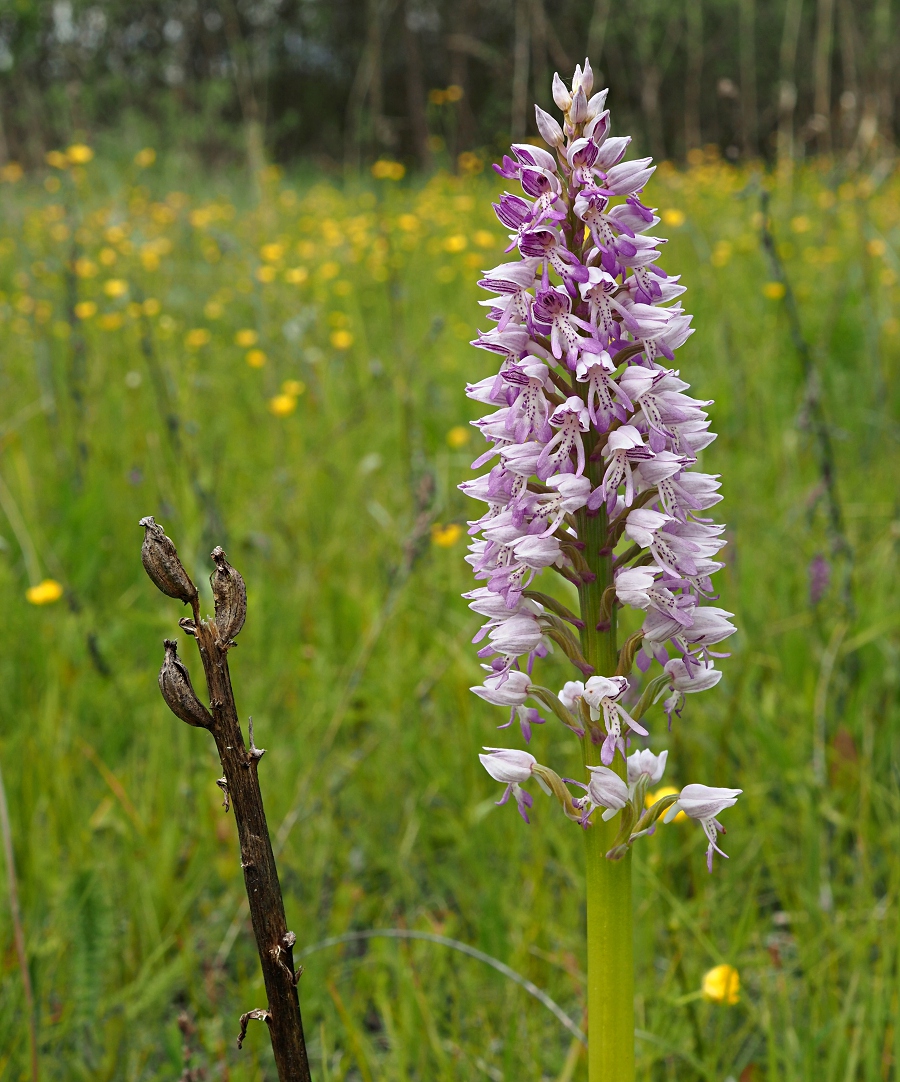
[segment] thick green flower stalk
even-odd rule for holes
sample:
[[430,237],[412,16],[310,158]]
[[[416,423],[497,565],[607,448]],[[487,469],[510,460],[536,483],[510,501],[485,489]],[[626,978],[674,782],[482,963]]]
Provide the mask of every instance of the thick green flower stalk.
[[[652,752],[644,715],[662,699],[670,727],[688,694],[712,688],[720,678],[711,649],[734,632],[730,614],[708,603],[724,529],[703,515],[720,500],[718,478],[696,470],[698,453],[714,439],[704,407],[711,403],[690,397],[678,371],[667,366],[693,329],[678,300],[685,288],[659,266],[661,239],[647,234],[660,220],[640,197],[654,170],[649,158],[623,162],[630,137],[611,137],[605,90],[592,95],[593,76],[588,62],[576,69],[570,91],[556,75],[552,93],[564,122],[536,108],[538,129],[551,150],[516,144],[496,172],[521,186],[522,194],[504,193],[494,207],[519,258],[486,272],[479,284],[495,296],[483,302],[494,325],[472,343],[501,357],[499,373],[467,388],[470,397],[494,409],[475,423],[490,445],[473,466],[494,462],[490,471],[460,487],[488,509],[471,527],[470,562],[481,585],[464,596],[486,622],[476,637],[487,675],[475,694],[510,711],[504,729],[517,720],[525,744],[550,711],[582,745],[583,780],[564,779],[524,749],[486,747],[480,758],[491,777],[506,786],[500,804],[512,797],[526,823],[533,804],[530,781],[554,798],[586,839],[589,1082],[634,1082],[633,943],[630,857],[633,843],[682,810],[702,824],[711,871],[722,810],[734,804],[740,791],[690,784],[675,795],[648,802],[646,792],[662,778],[668,752]],[[557,692],[541,685],[534,666],[553,649],[560,649],[579,672]],[[545,568],[563,577],[577,591],[577,612],[533,584]],[[642,627],[619,643],[617,613],[623,605],[643,611]]]

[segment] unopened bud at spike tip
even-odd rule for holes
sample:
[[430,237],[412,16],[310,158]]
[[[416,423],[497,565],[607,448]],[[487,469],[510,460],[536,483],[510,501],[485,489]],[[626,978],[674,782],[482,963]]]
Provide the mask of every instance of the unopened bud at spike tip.
[[198,592],[179,559],[175,545],[151,515],[140,520],[140,524],[146,530],[141,552],[142,563],[148,575],[161,592],[186,604],[192,603],[198,598]]
[[215,602],[215,622],[220,646],[227,646],[238,634],[242,628],[246,617],[247,603],[245,582],[239,572],[229,564],[222,548],[217,546],[211,553],[211,557],[216,565],[216,569],[210,577],[210,582]]
[[163,697],[172,712],[181,720],[195,727],[210,728],[213,720],[209,712],[200,701],[194,691],[187,668],[177,655],[177,643],[173,640],[165,639],[164,643],[165,649],[165,659],[158,678],[159,686]]

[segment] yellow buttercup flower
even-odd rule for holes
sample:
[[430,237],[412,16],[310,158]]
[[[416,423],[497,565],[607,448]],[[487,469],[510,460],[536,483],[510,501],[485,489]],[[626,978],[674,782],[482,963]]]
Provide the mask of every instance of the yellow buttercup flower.
[[448,548],[453,546],[463,534],[462,526],[456,523],[451,523],[446,525],[436,524],[432,526],[431,533],[431,537],[433,544],[442,547]]
[[470,437],[470,433],[468,427],[463,425],[459,425],[451,428],[448,432],[446,437],[448,445],[453,449],[457,449],[461,448],[467,444]]
[[739,1001],[740,980],[738,972],[732,965],[722,964],[715,967],[704,974],[702,982],[702,993],[704,998],[712,1002],[729,1005],[736,1005]]
[[685,213],[681,209],[675,208],[671,208],[663,211],[662,216],[663,223],[668,226],[675,228],[682,226],[686,219]]
[[284,380],[282,387],[282,393],[294,397],[298,397],[305,392],[305,385],[302,381],[294,379]]
[[[663,786],[653,792],[648,792],[645,797],[645,807],[649,809],[660,799],[666,796],[679,794],[680,790],[671,786]],[[674,817],[673,822],[686,821],[688,818],[684,811],[680,811]]]
[[448,252],[459,252],[464,250],[467,246],[467,238],[461,234],[456,234],[445,238],[443,245],[444,250]]
[[103,288],[105,294],[113,299],[125,295],[128,291],[128,283],[123,279],[109,279],[104,283]]
[[267,361],[267,355],[263,350],[256,348],[248,351],[245,358],[247,364],[252,367],[257,368],[263,367]]
[[196,328],[189,331],[185,339],[186,346],[190,348],[199,348],[209,343],[211,335],[208,329],[204,328]]
[[288,269],[285,273],[285,280],[292,284],[301,284],[308,279],[309,273],[306,267],[297,267]]
[[59,169],[65,169],[68,165],[68,160],[65,154],[60,151],[55,150],[48,152],[45,156],[45,160],[51,167]]
[[262,246],[260,250],[261,257],[265,262],[272,263],[277,263],[283,258],[285,251],[284,246],[279,243],[267,243]]
[[333,331],[330,337],[330,341],[333,347],[340,350],[348,349],[352,344],[354,339],[352,333],[343,329]]
[[66,157],[71,164],[83,165],[91,161],[95,155],[93,149],[84,144],[74,144],[66,149]]
[[238,330],[235,336],[235,342],[237,345],[245,348],[253,346],[257,343],[258,337],[256,331],[252,329],[247,328]]
[[64,590],[60,583],[52,579],[45,579],[40,583],[26,590],[26,600],[33,605],[44,605],[58,601],[63,595]]
[[372,175],[377,179],[386,179],[396,181],[402,179],[405,174],[405,167],[402,163],[385,159],[381,159],[373,164],[371,168]]
[[139,151],[135,156],[134,160],[135,164],[141,168],[146,168],[152,165],[156,159],[156,152],[153,148],[147,147]]
[[97,311],[97,306],[95,302],[91,301],[83,301],[78,303],[74,307],[74,312],[77,317],[82,320],[88,319],[95,315]]
[[295,410],[297,402],[295,396],[287,394],[280,394],[270,399],[269,406],[270,411],[276,416],[284,417],[290,414]]
[[780,300],[785,296],[786,290],[785,286],[782,282],[776,281],[766,282],[762,289],[763,294],[767,299],[774,300]]

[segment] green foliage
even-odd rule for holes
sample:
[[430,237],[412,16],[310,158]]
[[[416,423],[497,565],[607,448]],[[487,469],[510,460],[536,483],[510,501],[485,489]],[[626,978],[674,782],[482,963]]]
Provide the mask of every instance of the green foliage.
[[[343,190],[268,173],[259,197],[170,161],[118,171],[102,158],[62,171],[55,193],[27,180],[1,187],[0,339],[2,343],[0,743],[39,1018],[43,1078],[174,1079],[183,1065],[177,1017],[186,1010],[198,1024],[191,1064],[237,1081],[273,1078],[264,1027],[251,1028],[243,1053],[234,1049],[239,1013],[264,1005],[253,944],[241,915],[243,890],[233,820],[222,811],[213,741],[170,716],[154,678],[181,607],[154,590],[140,566],[141,516],[156,515],[204,591],[212,545],[222,543],[248,583],[249,618],[231,660],[239,710],[254,717],[264,795],[276,840],[289,920],[301,947],[352,929],[405,926],[457,937],[509,963],[582,1021],[583,838],[537,790],[531,829],[506,807],[475,757],[480,745],[518,741],[467,688],[479,678],[470,639],[478,624],[457,595],[471,583],[462,557],[467,503],[456,490],[477,450],[463,387],[491,369],[466,343],[479,321],[477,270],[500,261],[504,240],[489,214],[493,184],[482,178]],[[898,959],[897,580],[896,424],[898,184],[833,179],[811,168],[773,191],[773,223],[813,348],[836,449],[838,488],[853,556],[854,608],[841,601],[842,558],[821,601],[810,604],[807,565],[831,549],[800,367],[758,240],[756,179],[713,161],[685,173],[662,170],[650,189],[670,238],[664,266],[682,274],[697,331],[678,358],[698,397],[711,397],[718,439],[704,454],[704,467],[723,476],[729,543],[722,602],[741,627],[717,691],[691,700],[669,736],[680,783],[739,784],[746,794],[728,816],[727,860],[707,876],[702,833],[683,822],[660,827],[635,845],[639,1072],[648,1080],[893,1078]],[[317,1079],[583,1078],[584,1062],[554,1017],[503,976],[431,943],[376,940],[312,954],[299,986]],[[22,1078],[28,1049],[7,907],[0,903],[0,1077]],[[535,755],[578,768],[578,745],[554,718],[533,736]],[[740,971],[740,1003],[730,1006],[700,999],[702,974],[723,962]],[[63,584],[60,601],[49,591],[25,596],[43,578]],[[643,719],[661,737],[666,723],[658,704]],[[181,651],[198,684],[199,667],[182,635]],[[558,652],[554,687],[573,674]]]

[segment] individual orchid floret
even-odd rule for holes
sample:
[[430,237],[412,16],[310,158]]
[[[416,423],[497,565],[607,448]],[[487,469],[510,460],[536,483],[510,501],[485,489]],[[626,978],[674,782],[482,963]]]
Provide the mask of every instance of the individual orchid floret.
[[602,765],[591,765],[587,767],[591,778],[585,788],[586,796],[579,801],[582,812],[582,825],[586,827],[595,808],[604,807],[601,820],[608,821],[629,802],[629,786],[612,770]]
[[681,791],[677,800],[667,811],[664,822],[669,823],[681,811],[700,822],[709,842],[707,853],[707,869],[712,872],[713,853],[717,852],[727,859],[727,855],[717,846],[717,834],[726,832],[717,817],[724,810],[735,805],[743,790],[714,787],[695,783],[685,786]]
[[649,784],[654,785],[660,781],[664,772],[669,751],[665,750],[657,756],[647,748],[633,752],[627,759],[627,777],[630,785],[635,785],[642,776],[647,776]]
[[634,499],[634,482],[631,465],[654,457],[653,451],[646,445],[640,432],[633,425],[623,425],[611,433],[602,451],[608,463],[596,500],[592,497],[588,504],[591,509],[603,502],[607,503],[607,511],[612,511],[615,504],[619,486],[624,482],[625,486],[625,507],[631,506]]
[[625,758],[625,745],[621,730],[621,722],[624,721],[630,729],[644,736],[648,735],[647,730],[638,722],[633,719],[618,701],[628,689],[628,680],[624,677],[611,677],[593,676],[587,680],[583,694],[584,701],[589,705],[592,721],[598,721],[602,715],[607,734],[601,750],[601,762],[608,766],[613,760],[617,747]]
[[565,141],[565,137],[562,128],[556,119],[535,104],[535,114],[538,130],[541,136],[548,145],[555,147],[561,147]]
[[572,299],[563,288],[550,288],[538,291],[532,309],[535,323],[550,334],[552,356],[558,360],[564,357],[569,368],[575,370],[580,350],[588,348],[597,353],[603,348],[592,340],[585,340],[579,333],[579,329],[592,332],[591,324],[572,313]]
[[[485,754],[479,754],[480,761],[492,778],[507,786],[503,795],[497,803],[498,807],[504,805],[512,795],[515,799],[518,810],[525,822],[529,824],[528,810],[533,806],[533,797],[520,786],[534,775],[534,768],[537,764],[535,757],[528,752],[511,749],[484,747]],[[543,780],[537,775],[538,784],[549,794],[549,790]]]

